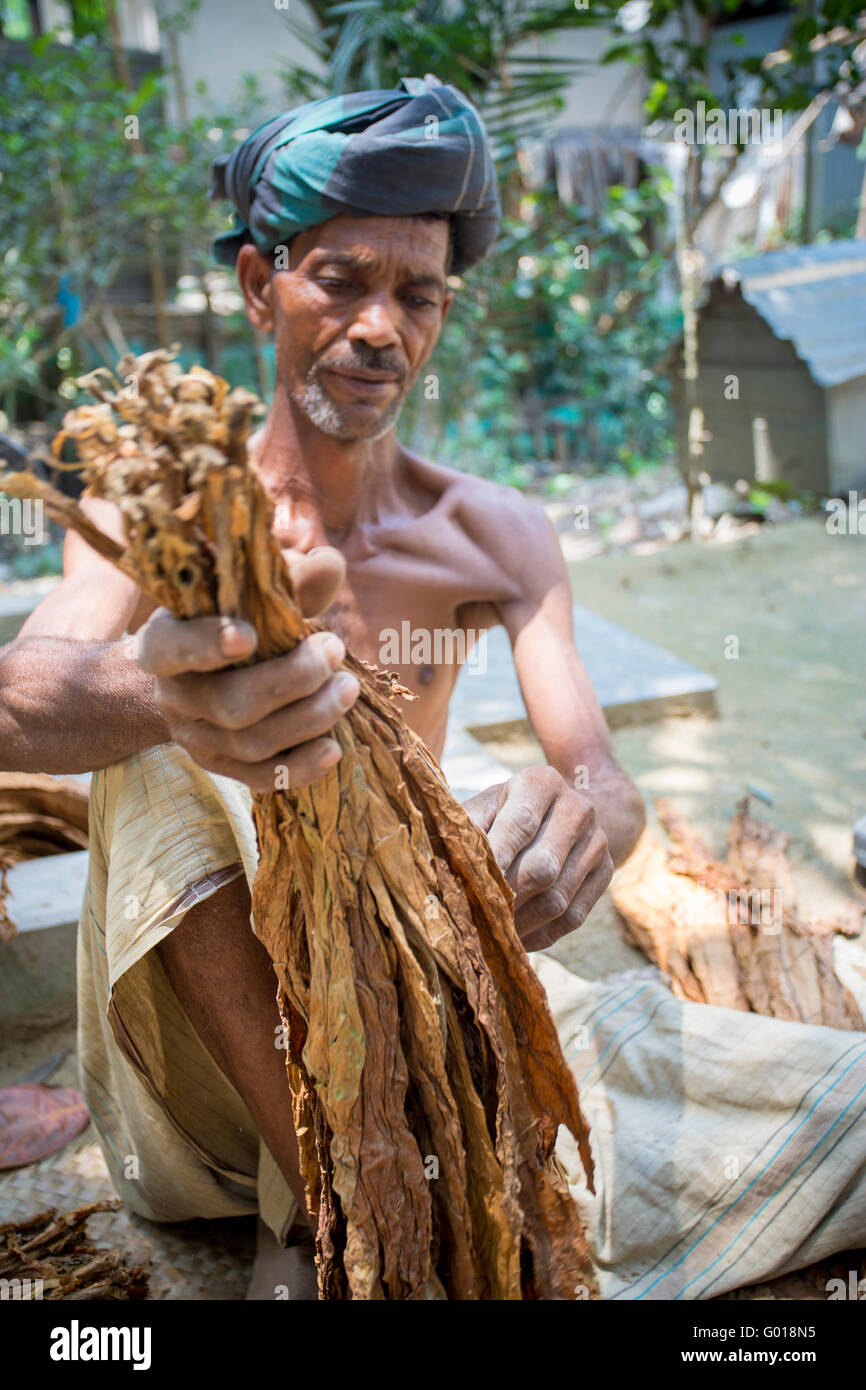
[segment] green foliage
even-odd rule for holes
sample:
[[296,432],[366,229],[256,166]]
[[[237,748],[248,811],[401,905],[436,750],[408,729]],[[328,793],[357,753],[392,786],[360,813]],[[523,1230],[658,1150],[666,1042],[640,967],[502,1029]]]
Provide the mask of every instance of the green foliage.
[[168,77],[160,72],[147,72],[130,92],[116,71],[111,53],[94,38],[88,36],[72,47],[39,38],[30,45],[30,59],[6,63],[0,97],[0,402],[10,420],[23,408],[56,407],[58,389],[71,400],[74,375],[116,355],[105,336],[104,317],[112,288],[132,276],[142,299],[151,299],[155,274],[171,289],[178,272],[199,273],[213,268],[209,247],[212,237],[226,225],[225,209],[208,201],[209,163],[222,149],[233,148],[244,120],[257,106],[256,85],[249,80],[230,118],[196,117],[182,126],[171,126],[162,115]]
[[597,217],[560,203],[553,188],[522,197],[521,218],[506,218],[500,243],[487,261],[466,276],[429,369],[439,377],[439,400],[416,402],[415,438],[419,444],[465,468],[520,482],[521,468],[531,461],[635,468],[671,455],[673,445],[666,384],[659,371],[659,361],[680,325],[677,303],[662,293],[667,256],[647,248],[663,221],[667,186],[661,173],[635,191],[612,187]]
[[562,91],[586,66],[586,60],[557,56],[538,57],[523,51],[531,38],[595,23],[589,8],[577,8],[573,0],[531,5],[524,0],[453,0],[445,6],[438,0],[314,0],[307,6],[314,16],[313,26],[287,14],[288,30],[316,57],[319,69],[294,66],[292,79],[305,96],[393,86],[403,76],[434,72],[442,81],[453,84],[479,104],[492,135],[506,153],[517,132],[526,137],[560,104]]
[[[715,89],[709,88],[710,45],[715,27],[753,18],[755,7],[746,0],[649,0],[644,23],[633,32],[618,35],[605,52],[604,62],[628,62],[643,65],[650,83],[646,109],[650,118],[670,120],[678,109],[694,109],[700,99],[710,107],[737,107],[745,80],[751,80],[751,100],[790,112],[804,109],[816,95],[835,84],[843,70],[846,84],[854,87],[864,79],[855,47],[843,34],[855,30],[863,9],[862,0],[816,0],[816,4],[793,6],[783,53],[772,63],[765,63],[765,55],[733,55],[721,63],[721,80]],[[615,0],[593,0],[593,14],[597,20],[621,25],[623,6]],[[726,42],[735,46],[743,45],[743,36],[725,29]],[[809,45],[820,39],[820,55]]]
[[69,5],[73,34],[77,40],[91,35],[100,37],[104,35],[108,27],[108,0],[72,0]]

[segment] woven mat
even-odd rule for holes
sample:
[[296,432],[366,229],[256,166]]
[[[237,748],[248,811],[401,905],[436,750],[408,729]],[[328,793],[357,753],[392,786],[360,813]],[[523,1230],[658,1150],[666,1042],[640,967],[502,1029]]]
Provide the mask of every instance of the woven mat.
[[[87,1231],[96,1246],[107,1248],[121,1247],[128,1252],[130,1263],[149,1264],[150,1298],[172,1300],[241,1300],[245,1297],[255,1246],[255,1217],[167,1224],[152,1223],[123,1208],[113,1213],[98,1213],[88,1220]],[[0,1173],[0,1221],[20,1221],[52,1206],[65,1212],[84,1204],[116,1196],[98,1144],[89,1128],[61,1152],[33,1165]]]
[[[96,1245],[106,1248],[121,1247],[128,1251],[132,1264],[149,1262],[150,1298],[174,1300],[242,1300],[245,1296],[255,1248],[255,1218],[249,1217],[170,1224],[149,1222],[122,1207],[117,1213],[99,1213],[88,1220],[88,1233]],[[0,1221],[19,1221],[51,1206],[65,1212],[84,1204],[116,1196],[91,1126],[59,1153],[36,1164],[0,1173]],[[826,1300],[828,1279],[840,1277],[847,1283],[851,1269],[861,1278],[866,1277],[866,1250],[850,1251],[798,1272],[722,1295],[722,1300]],[[72,1053],[52,1081],[73,1086],[77,1084],[74,1057]],[[13,1081],[31,1063],[27,1057],[17,1059],[3,1084]],[[52,1050],[41,1041],[37,1049],[40,1054]]]
[[[255,1246],[255,1221],[252,1217],[156,1225],[122,1208],[116,1213],[98,1213],[88,1221],[88,1232],[97,1246],[127,1249],[131,1263],[150,1262],[150,1298],[173,1300],[244,1300]],[[19,1221],[53,1205],[62,1211],[115,1195],[99,1146],[85,1132],[58,1154],[28,1167],[0,1173],[0,1221]],[[826,1300],[827,1280],[832,1277],[847,1279],[850,1268],[866,1275],[865,1252],[858,1250],[761,1285],[740,1289],[722,1296],[726,1300]]]

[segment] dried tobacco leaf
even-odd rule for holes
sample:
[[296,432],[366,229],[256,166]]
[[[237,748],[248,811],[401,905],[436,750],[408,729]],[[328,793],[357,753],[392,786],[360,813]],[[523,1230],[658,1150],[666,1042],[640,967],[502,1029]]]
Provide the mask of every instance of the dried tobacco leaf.
[[24,1083],[0,1088],[0,1170],[22,1166],[36,1162],[60,1150],[86,1127],[90,1118],[84,1099],[78,1091],[71,1088]]
[[[437,763],[393,705],[394,679],[347,656],[345,665],[362,683],[359,700],[333,731],[344,752],[339,765],[311,787],[254,797],[260,860],[252,896],[253,922],[274,963],[288,1036],[287,1066],[309,1211],[315,1226],[321,1299],[571,1299],[578,1283],[596,1289],[580,1219],[553,1151],[560,1123],[575,1135],[590,1186],[593,1172],[586,1126],[544,994],[514,928],[511,895],[484,836],[450,794]],[[196,367],[185,373],[162,351],[121,361],[117,374],[137,391],[111,389],[97,373],[86,380],[100,403],[68,414],[56,445],[74,438],[91,492],[117,503],[125,519],[126,547],[102,535],[70,501],[28,477],[2,479],[6,491],[42,495],[52,517],[73,528],[177,616],[226,614],[251,621],[259,635],[258,660],[285,653],[317,627],[302,617],[272,527],[271,506],[245,452],[255,398]]]
[[656,800],[659,817],[674,846],[669,852],[647,831],[612,888],[613,902],[622,920],[626,939],[643,951],[669,978],[674,992],[680,998],[787,1019],[854,1030],[866,1028],[856,1001],[834,972],[832,942],[835,924],[805,922],[797,912],[793,880],[786,854],[788,838],[767,822],[750,817],[747,798],[741,803],[729,829],[727,861],[721,863],[666,800]]
[[148,1275],[140,1265],[128,1266],[123,1250],[100,1250],[93,1245],[86,1232],[87,1219],[94,1213],[119,1210],[121,1204],[118,1199],[91,1203],[59,1216],[54,1208],[36,1214],[21,1222],[0,1225],[0,1277],[17,1288],[17,1297],[50,1300],[128,1300],[146,1298],[148,1291]]

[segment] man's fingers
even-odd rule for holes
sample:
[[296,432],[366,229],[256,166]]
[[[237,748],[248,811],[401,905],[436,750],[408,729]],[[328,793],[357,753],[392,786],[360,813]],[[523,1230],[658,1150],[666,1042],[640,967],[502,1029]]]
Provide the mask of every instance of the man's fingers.
[[[558,921],[579,905],[584,884],[590,879],[608,855],[606,838],[601,830],[594,829],[587,838],[574,845],[558,875],[551,885],[518,903],[514,921],[522,938],[537,928]],[[574,926],[582,924],[575,921]]]
[[530,781],[529,774],[516,777],[508,783],[505,800],[488,833],[488,838],[495,857],[506,878],[517,855],[534,840],[549,809],[562,787],[562,778],[551,769],[538,769]]
[[[516,856],[506,877],[515,894],[518,909],[534,897],[549,891],[567,891],[569,886],[564,877],[567,863],[573,880],[595,829],[596,820],[594,807],[587,801],[575,805],[574,799],[560,799],[555,801],[544,821],[537,841]],[[564,910],[577,888],[579,880],[575,879],[571,885],[570,896],[559,909]]]
[[209,771],[243,782],[255,792],[266,794],[276,790],[297,789],[309,785],[318,780],[340,760],[342,751],[337,740],[332,738],[317,738],[292,749],[283,751],[257,764],[241,762],[225,756],[201,762]]
[[519,932],[526,951],[544,950],[566,935],[582,926],[589,913],[608,887],[613,873],[613,865],[610,855],[606,851],[596,868],[587,876],[566,912],[559,918],[525,933]]
[[313,617],[325,611],[334,602],[345,579],[346,567],[345,559],[339,551],[329,546],[320,546],[304,554],[293,551],[284,551],[298,604],[305,617]]
[[156,611],[131,639],[130,654],[146,672],[157,677],[172,677],[183,673],[216,671],[252,656],[257,644],[257,636],[251,625],[237,620],[213,616],[191,619],[176,619],[165,608]]
[[252,765],[274,755],[282,749],[291,748],[328,733],[356,700],[360,690],[358,679],[349,672],[341,672],[310,697],[295,700],[250,727],[221,733],[228,755]]
[[314,694],[306,698],[293,700],[267,716],[241,728],[219,727],[204,719],[191,719],[179,709],[171,725],[175,740],[183,745],[199,763],[212,769],[216,759],[225,759],[251,768],[266,760],[276,758],[281,750],[292,749],[313,739],[326,735],[357,699],[360,688],[357,678],[346,671],[332,678]]
[[503,782],[487,788],[462,802],[463,808],[471,820],[487,835],[506,796],[508,783]]
[[204,679],[196,673],[160,679],[157,694],[161,706],[181,719],[193,717],[227,730],[245,729],[295,701],[313,695],[327,683],[345,656],[345,645],[334,633],[317,633],[303,640],[288,654],[251,666],[214,674]]

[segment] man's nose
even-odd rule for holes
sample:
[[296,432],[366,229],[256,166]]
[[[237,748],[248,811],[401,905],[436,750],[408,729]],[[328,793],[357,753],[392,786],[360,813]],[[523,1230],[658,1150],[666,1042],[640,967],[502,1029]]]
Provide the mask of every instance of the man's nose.
[[348,330],[348,336],[351,341],[364,340],[372,347],[384,347],[396,344],[399,340],[396,307],[390,297],[385,295],[366,298],[353,323]]

